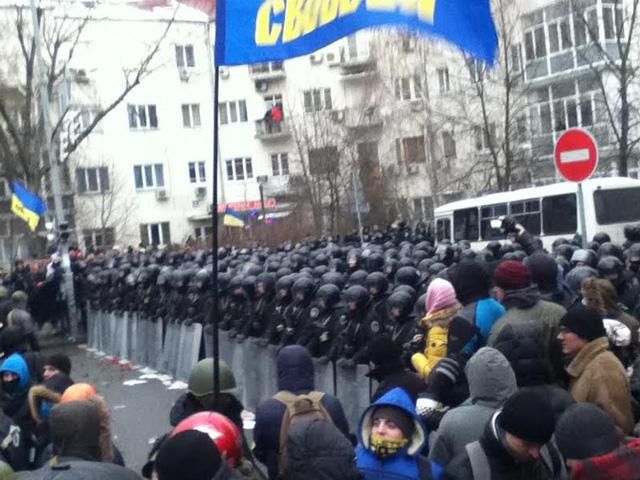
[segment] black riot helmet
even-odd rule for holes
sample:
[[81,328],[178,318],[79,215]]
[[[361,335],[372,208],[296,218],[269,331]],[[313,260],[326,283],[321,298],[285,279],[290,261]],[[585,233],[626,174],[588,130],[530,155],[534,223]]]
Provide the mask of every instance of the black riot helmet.
[[276,276],[272,273],[261,273],[256,277],[256,281],[255,286],[256,286],[256,290],[259,296],[269,296],[274,289],[276,282]]
[[405,291],[395,291],[387,300],[387,307],[391,317],[395,319],[404,319],[412,312],[414,304],[413,298]]
[[590,250],[583,249],[579,249],[574,251],[572,256],[570,262],[572,266],[585,266],[594,267],[596,264],[596,256],[594,252]]
[[617,258],[622,261],[624,257],[622,248],[621,247],[610,242],[606,242],[601,244],[599,250],[598,248],[597,254],[598,260],[608,256],[612,256]]
[[217,274],[218,280],[218,288],[220,292],[228,292],[229,285],[231,280],[231,275],[225,272],[221,272]]
[[312,279],[306,276],[302,276],[293,283],[292,289],[292,296],[296,302],[301,303],[305,302],[310,300],[312,294],[315,287]]
[[367,257],[366,262],[366,267],[368,272],[380,272],[383,270],[385,262],[383,255],[376,253],[372,253]]
[[336,285],[339,289],[343,289],[345,285],[345,279],[343,274],[338,272],[328,272],[321,276],[321,284],[323,285],[328,284],[332,284]]
[[590,267],[584,266],[574,267],[566,276],[565,279],[565,283],[568,288],[576,295],[580,294],[581,290],[582,282],[587,278],[594,277],[598,277],[598,272],[594,269]]
[[609,235],[605,232],[597,232],[593,237],[593,241],[601,245],[608,242],[611,242],[611,239]]
[[363,286],[359,285],[355,285],[348,288],[345,292],[345,300],[348,304],[350,311],[363,310],[366,306],[370,299],[369,294]]
[[370,295],[375,298],[382,294],[386,293],[389,287],[389,283],[387,278],[384,273],[380,272],[373,272],[368,275],[366,279],[365,285],[368,290]]
[[256,278],[255,276],[249,275],[243,279],[242,288],[245,292],[247,298],[251,300],[255,297],[255,290]]
[[331,284],[325,284],[318,289],[316,293],[316,298],[321,304],[323,308],[327,309],[332,307],[336,305],[340,300],[340,290],[337,285]]
[[398,269],[395,276],[395,281],[396,285],[408,285],[414,288],[417,286],[420,277],[416,268],[410,266],[406,266]]
[[[235,296],[244,296],[244,292],[243,287],[244,276],[240,275],[235,275],[229,283],[229,292]],[[242,290],[242,293],[239,291]]]
[[278,299],[282,300],[291,296],[291,290],[294,283],[295,279],[294,275],[287,275],[278,279],[275,286],[276,294]]
[[201,269],[195,274],[195,280],[196,286],[199,290],[203,290],[208,289],[211,276],[210,272],[205,269]]
[[598,272],[601,277],[611,281],[618,288],[624,281],[624,265],[622,261],[616,257],[612,256],[608,256],[600,259],[597,265]]
[[349,276],[349,277],[348,285],[352,286],[355,285],[361,285],[361,286],[365,285],[366,280],[368,275],[366,271],[362,270],[358,270],[354,272]]

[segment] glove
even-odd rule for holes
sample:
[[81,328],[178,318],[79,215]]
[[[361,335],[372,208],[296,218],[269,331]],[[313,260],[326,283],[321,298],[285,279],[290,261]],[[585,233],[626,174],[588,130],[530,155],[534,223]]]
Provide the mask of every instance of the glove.
[[329,356],[322,356],[317,359],[318,364],[323,365],[329,364],[330,360]]
[[431,409],[420,415],[423,422],[426,426],[429,431],[436,431],[439,427],[441,421],[445,414],[449,409],[448,407],[441,407],[443,408]]
[[239,344],[243,343],[246,337],[242,334],[238,334],[236,337],[236,342]]
[[339,360],[338,359],[337,366],[344,369],[351,369],[355,368],[356,365],[354,359],[349,359],[343,358]]
[[190,318],[186,318],[183,322],[184,325],[188,327],[192,325],[193,324],[193,320]]
[[457,382],[461,372],[460,364],[456,360],[446,357],[438,362],[430,376],[429,381],[429,386],[428,390],[430,397],[436,400],[440,400],[448,390],[450,390]]

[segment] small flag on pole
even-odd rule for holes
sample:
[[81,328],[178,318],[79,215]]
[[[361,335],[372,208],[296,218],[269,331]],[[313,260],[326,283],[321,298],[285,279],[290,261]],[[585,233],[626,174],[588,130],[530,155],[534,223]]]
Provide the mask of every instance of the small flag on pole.
[[223,222],[224,226],[235,227],[244,227],[245,223],[240,214],[231,208],[227,207],[224,217]]
[[45,214],[47,210],[47,204],[41,197],[24,187],[21,183],[14,181],[12,187],[13,192],[11,206],[12,212],[27,223],[32,231],[36,230],[41,216]]

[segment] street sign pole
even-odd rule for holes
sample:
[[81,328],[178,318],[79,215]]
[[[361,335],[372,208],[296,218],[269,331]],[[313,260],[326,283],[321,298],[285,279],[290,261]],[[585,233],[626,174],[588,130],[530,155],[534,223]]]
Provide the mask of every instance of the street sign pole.
[[584,202],[584,197],[583,193],[582,182],[578,182],[577,187],[577,205],[580,225],[580,229],[581,243],[583,248],[587,248],[586,227],[586,220]]
[[599,155],[597,142],[589,132],[583,129],[574,128],[563,133],[557,140],[554,153],[556,167],[559,173],[568,181],[577,183],[577,212],[580,226],[578,230],[583,248],[587,246],[586,220],[583,189],[582,182],[591,177],[598,165]]

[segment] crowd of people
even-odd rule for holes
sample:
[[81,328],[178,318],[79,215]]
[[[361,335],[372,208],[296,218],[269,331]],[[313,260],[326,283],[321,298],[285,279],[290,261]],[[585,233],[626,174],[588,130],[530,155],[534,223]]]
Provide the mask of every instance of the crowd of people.
[[[220,249],[217,273],[208,252],[131,251],[115,255],[97,254],[74,260],[74,272],[93,310],[135,312],[140,318],[155,322],[201,323],[209,333],[216,327],[232,341],[277,346],[278,393],[257,405],[253,434],[245,437],[236,377],[242,374],[220,363],[220,392],[214,392],[213,359],[203,359],[193,368],[187,390],[167,415],[173,429],[158,439],[141,474],[157,480],[246,478],[317,479],[640,479],[640,403],[640,234],[639,228],[628,228],[624,245],[613,244],[607,234],[597,234],[584,249],[580,238],[557,240],[549,249],[508,216],[502,223],[509,242],[492,242],[477,252],[465,241],[434,243],[424,231],[400,227],[370,236],[364,245],[352,239],[244,249]],[[12,293],[0,334],[5,359],[0,366],[2,383],[0,447],[5,469],[32,470],[18,478],[138,478],[137,473],[127,470],[111,438],[108,406],[92,386],[70,381],[70,362],[62,356],[42,360],[23,292]],[[334,363],[339,370],[366,364],[376,387],[358,425],[350,425],[336,396],[314,390],[314,363]],[[215,273],[219,289],[218,304],[214,305],[210,284]]]

